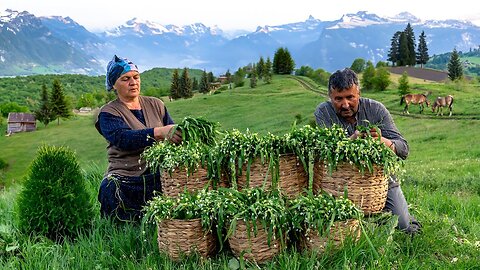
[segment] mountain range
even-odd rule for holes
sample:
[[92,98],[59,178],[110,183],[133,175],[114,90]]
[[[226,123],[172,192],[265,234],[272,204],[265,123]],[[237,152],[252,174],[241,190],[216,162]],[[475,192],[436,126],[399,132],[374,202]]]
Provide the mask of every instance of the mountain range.
[[403,12],[393,17],[382,17],[363,11],[352,14],[345,14],[340,19],[332,21],[323,21],[310,16],[305,21],[273,26],[264,26],[236,37],[231,37],[217,27],[209,27],[201,23],[181,26],[161,24],[134,18],[121,25],[99,33],[90,32],[84,27],[68,17],[57,16],[45,17],[37,17],[26,11],[19,12],[8,9],[0,13],[0,76],[61,73],[96,75],[104,74],[106,64],[115,54],[128,58],[134,62],[143,70],[159,67],[178,68],[186,67],[203,69],[219,74],[235,70],[250,63],[259,61],[260,56],[273,58],[274,52],[280,47],[288,48],[297,67],[307,65],[315,69],[320,68],[331,71],[351,65],[355,58],[363,58],[373,62],[386,61],[392,38],[396,31],[403,31],[409,22],[412,26],[417,39],[421,32],[425,32],[430,56],[454,50],[465,51],[480,47],[480,28],[468,21],[450,20],[431,20],[423,21],[409,13]]

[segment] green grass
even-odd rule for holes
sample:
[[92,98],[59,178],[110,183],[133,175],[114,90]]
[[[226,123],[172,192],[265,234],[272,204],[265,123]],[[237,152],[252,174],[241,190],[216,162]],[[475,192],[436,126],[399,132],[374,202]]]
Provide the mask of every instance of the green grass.
[[[262,267],[268,269],[478,269],[480,265],[480,211],[480,148],[477,141],[480,130],[480,121],[471,119],[451,120],[447,117],[425,118],[415,118],[394,114],[395,122],[410,144],[410,154],[400,175],[403,189],[412,213],[423,224],[423,233],[412,238],[398,231],[392,230],[395,220],[387,219],[387,224],[378,227],[370,221],[365,224],[366,233],[372,241],[374,251],[364,235],[356,245],[349,244],[337,251],[330,251],[317,257],[292,250],[286,251]],[[38,131],[0,138],[1,157],[11,164],[6,172],[4,182],[8,187],[0,193],[0,269],[229,269],[229,263],[233,256],[227,251],[212,259],[189,258],[180,262],[173,262],[158,253],[154,227],[144,227],[132,225],[116,225],[97,216],[92,222],[92,229],[73,241],[56,244],[44,238],[24,235],[17,231],[14,218],[15,197],[21,187],[21,180],[39,145],[43,143],[68,146],[75,150],[85,174],[88,189],[97,211],[99,207],[95,197],[106,165],[105,140],[94,130],[92,117],[79,117],[59,124],[52,123],[46,128],[40,127]],[[275,77],[272,85],[261,85],[255,89],[248,88],[229,90],[213,95],[199,95],[192,99],[165,103],[169,111],[177,122],[187,115],[204,117],[213,121],[218,121],[223,129],[237,128],[242,130],[248,129],[262,133],[271,132],[280,134],[288,130],[294,121],[300,119],[301,126],[313,119],[313,112],[317,104],[325,99],[301,87],[298,82],[282,77]],[[458,97],[454,114],[479,115],[472,104],[478,101],[478,85],[464,85],[420,84],[414,86],[419,89],[433,89],[438,93],[447,93],[455,91],[454,96]],[[401,111],[397,90],[390,89],[384,92],[364,92],[363,96],[372,97],[383,102],[393,111]],[[418,114],[418,110],[410,108],[411,114]],[[9,251],[1,250],[3,244],[9,247]],[[251,268],[258,268],[253,264],[246,264]]]

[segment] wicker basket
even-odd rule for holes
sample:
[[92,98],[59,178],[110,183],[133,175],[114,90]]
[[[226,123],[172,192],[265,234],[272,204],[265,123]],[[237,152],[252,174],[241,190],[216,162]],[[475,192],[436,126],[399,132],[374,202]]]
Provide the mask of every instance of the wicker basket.
[[280,155],[279,166],[279,178],[278,185],[282,193],[286,196],[291,199],[303,193],[308,186],[308,175],[303,166],[301,162],[295,154],[287,154],[283,155]]
[[344,221],[338,221],[333,223],[328,232],[325,236],[320,236],[317,230],[310,230],[307,234],[300,237],[300,245],[302,250],[317,251],[323,252],[328,244],[330,244],[335,248],[340,247],[346,239],[350,238],[352,241],[356,241],[360,238],[361,234],[359,223],[358,219],[351,219]]
[[250,225],[250,235],[248,232],[246,223],[242,220],[238,220],[235,231],[227,240],[234,255],[238,257],[243,256],[243,258],[260,263],[268,261],[278,254],[282,250],[281,242],[277,239],[272,238],[268,246],[268,237],[267,232],[265,232],[260,221],[256,223],[258,230],[256,236],[254,232],[253,225]]
[[186,190],[190,192],[194,192],[202,189],[207,186],[210,188],[212,185],[210,181],[207,176],[207,170],[203,167],[198,167],[194,172],[188,174],[186,169],[182,168],[175,170],[171,174],[167,172],[163,172],[161,178],[162,191],[165,196],[176,197],[181,193],[182,193]]
[[[302,164],[295,154],[281,154],[279,160],[279,171],[278,186],[282,193],[289,198],[293,198],[301,194],[308,185],[308,176]],[[249,182],[247,182],[247,169],[245,165],[242,169],[242,174],[237,177],[237,185],[239,190],[249,187],[252,188],[261,187],[270,188],[272,184],[272,175],[276,173],[269,169],[269,165],[268,161],[263,165],[258,157],[251,163]]]
[[338,164],[337,169],[330,174],[327,167],[320,163],[316,163],[314,171],[322,170],[321,175],[320,185],[314,183],[314,193],[319,193],[322,189],[336,197],[343,197],[346,187],[348,194],[348,198],[354,202],[364,213],[369,214],[380,212],[384,208],[386,201],[388,189],[388,181],[384,174],[382,169],[378,166],[374,166],[374,170],[373,173],[366,171],[362,174],[355,165],[343,162]]
[[174,220],[165,220],[157,223],[158,241],[159,251],[166,253],[174,260],[178,260],[183,255],[189,255],[195,252],[200,254],[201,256],[206,257],[213,255],[216,250],[216,240],[212,233],[206,233],[202,230],[201,219],[183,220],[172,219]]

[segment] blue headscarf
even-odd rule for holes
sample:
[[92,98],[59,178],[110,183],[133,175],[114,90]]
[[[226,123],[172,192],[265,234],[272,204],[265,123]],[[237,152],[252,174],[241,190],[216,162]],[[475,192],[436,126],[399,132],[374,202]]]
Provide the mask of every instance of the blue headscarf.
[[109,92],[113,87],[113,86],[118,78],[122,75],[130,71],[135,70],[133,71],[138,71],[138,70],[137,66],[130,61],[126,59],[122,59],[114,55],[113,59],[107,64],[106,83],[105,81],[106,88]]

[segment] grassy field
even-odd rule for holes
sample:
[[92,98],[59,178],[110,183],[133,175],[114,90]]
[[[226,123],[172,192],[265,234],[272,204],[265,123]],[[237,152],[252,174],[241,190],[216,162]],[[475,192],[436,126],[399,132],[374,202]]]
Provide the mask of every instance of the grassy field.
[[[348,245],[341,249],[316,256],[288,250],[270,262],[260,267],[270,269],[480,269],[480,243],[480,148],[477,143],[480,130],[480,120],[474,120],[480,100],[478,96],[479,86],[470,84],[448,85],[427,83],[414,85],[420,92],[429,89],[434,90],[434,95],[453,93],[456,99],[454,114],[469,117],[465,119],[453,119],[446,117],[433,117],[431,111],[426,111],[424,118],[402,116],[399,101],[398,90],[392,89],[382,92],[364,92],[363,96],[372,97],[383,102],[393,112],[396,125],[410,143],[410,154],[401,173],[402,187],[412,212],[423,225],[423,233],[412,238],[400,232],[392,230],[391,222],[379,227],[368,221],[365,228],[374,248],[370,246],[365,236],[355,245]],[[82,116],[57,124],[52,122],[47,128],[41,126],[38,131],[0,138],[1,155],[10,165],[3,180],[7,187],[0,194],[0,249],[3,241],[8,249],[0,250],[0,269],[236,269],[232,255],[226,252],[213,259],[192,258],[178,263],[158,254],[154,228],[147,228],[144,235],[141,227],[133,225],[115,225],[107,220],[95,218],[91,231],[80,236],[77,240],[56,244],[46,239],[20,234],[16,229],[13,206],[22,178],[41,143],[68,146],[75,150],[86,176],[87,184],[97,211],[96,194],[103,170],[106,165],[105,140],[94,130],[92,116]],[[185,116],[203,116],[212,121],[218,121],[223,129],[237,128],[242,130],[248,129],[262,133],[270,132],[280,134],[288,130],[294,121],[301,125],[306,124],[313,120],[313,112],[317,104],[326,98],[307,90],[294,80],[276,76],[272,85],[261,85],[257,88],[228,90],[216,95],[199,95],[192,99],[165,103],[169,111],[177,122]],[[411,115],[418,116],[418,108],[411,107]],[[246,267],[256,270],[259,266],[248,263]]]

